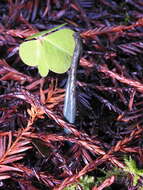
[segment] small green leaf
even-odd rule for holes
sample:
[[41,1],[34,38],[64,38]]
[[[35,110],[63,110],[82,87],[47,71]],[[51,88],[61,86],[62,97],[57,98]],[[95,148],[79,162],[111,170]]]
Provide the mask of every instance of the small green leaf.
[[41,56],[43,52],[42,51],[42,47],[40,43],[40,40],[34,40],[30,41],[24,42],[20,45],[19,54],[20,56],[24,63],[25,63],[30,66],[38,66],[40,59]]
[[[40,36],[42,35],[38,33],[36,37],[38,37],[38,39],[24,42],[20,45],[19,50],[19,54],[21,58],[24,63],[30,66],[37,66],[40,74],[43,77],[47,75],[49,71],[50,70],[56,73],[62,73],[66,72],[69,68],[70,67],[75,45],[74,36],[73,38],[74,31],[73,31],[69,29],[61,29],[61,30],[54,32],[43,37]],[[41,34],[46,34],[45,31]],[[54,29],[51,30],[55,30],[55,27]]]
[[69,68],[71,64],[72,57],[74,50],[75,44],[73,36],[74,32],[72,30],[68,29],[63,29],[49,35],[43,38],[45,39],[44,43],[45,49],[47,53],[46,58],[47,56],[47,60],[50,60],[50,63],[48,63],[49,67],[50,70],[57,73],[62,73],[66,72]]

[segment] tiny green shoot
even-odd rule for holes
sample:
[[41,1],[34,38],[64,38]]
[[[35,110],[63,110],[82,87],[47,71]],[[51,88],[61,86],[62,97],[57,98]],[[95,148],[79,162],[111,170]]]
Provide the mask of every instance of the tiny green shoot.
[[130,173],[133,177],[133,186],[136,186],[138,182],[138,179],[139,181],[140,177],[143,177],[143,169],[138,169],[137,166],[136,162],[135,162],[130,156],[128,160],[127,158],[124,159],[126,166],[124,169],[124,171]]
[[68,186],[65,188],[63,189],[66,190],[72,190],[81,189],[88,190],[92,189],[93,185],[94,187],[95,181],[95,180],[93,176],[84,175],[86,176],[81,176],[79,180],[79,182],[73,184]]
[[[46,31],[40,32],[29,37],[25,40],[29,40],[22,43],[19,48],[19,53],[20,57],[25,64],[29,66],[36,66],[41,76],[44,77],[48,74],[49,70],[50,70],[56,73],[63,73],[67,71],[70,68],[74,51],[75,45],[74,36],[73,38],[74,31],[70,29],[65,28],[61,29],[65,24],[59,26]],[[58,29],[60,29],[58,31],[54,31]]]

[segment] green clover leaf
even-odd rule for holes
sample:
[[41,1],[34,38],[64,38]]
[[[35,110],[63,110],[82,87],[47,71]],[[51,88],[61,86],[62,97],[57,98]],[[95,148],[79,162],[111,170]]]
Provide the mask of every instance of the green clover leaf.
[[[37,66],[39,72],[42,77],[46,76],[50,70],[56,73],[63,73],[67,71],[70,67],[75,45],[74,36],[73,38],[74,31],[70,29],[61,29],[57,31],[53,32],[55,30],[60,28],[62,26],[57,27],[50,30],[41,32],[29,37],[28,40],[30,39],[30,41],[26,41],[21,44],[19,48],[19,54],[21,58],[24,63],[30,66]],[[48,35],[45,34],[49,33]]]

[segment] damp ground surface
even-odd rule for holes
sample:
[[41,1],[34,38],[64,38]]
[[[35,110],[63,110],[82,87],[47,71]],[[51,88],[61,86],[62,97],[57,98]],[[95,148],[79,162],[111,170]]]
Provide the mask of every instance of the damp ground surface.
[[[118,189],[137,190],[141,190],[143,183],[143,118],[143,13],[143,4],[142,0],[123,0],[119,1],[115,0],[65,0],[61,1],[55,0],[14,0],[0,1],[0,181],[0,189],[5,190],[36,190],[53,189],[57,190],[66,189],[71,190],[75,189],[108,190]],[[51,72],[45,77],[40,76],[36,67],[31,67],[24,64],[19,56],[18,50],[19,46],[27,37],[40,31],[44,31],[63,24],[67,23],[66,27],[71,29],[79,33],[82,41],[83,51],[77,68],[76,97],[77,103],[76,122],[72,125],[63,118],[63,110],[66,84],[68,76],[68,72],[61,74],[56,74]],[[65,129],[70,131],[70,135],[65,133]]]

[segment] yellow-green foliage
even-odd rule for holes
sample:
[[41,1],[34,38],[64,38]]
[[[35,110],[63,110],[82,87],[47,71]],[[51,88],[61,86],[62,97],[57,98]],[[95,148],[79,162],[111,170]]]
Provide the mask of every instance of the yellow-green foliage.
[[86,175],[86,176],[80,178],[79,182],[76,183],[65,188],[64,190],[74,190],[79,186],[77,185],[83,186],[81,187],[85,190],[90,190],[94,185],[94,177]]
[[124,170],[126,172],[131,174],[133,178],[133,186],[136,186],[138,182],[139,179],[141,179],[139,178],[143,176],[143,169],[138,169],[135,161],[134,161],[130,156],[128,160],[127,158],[124,159],[126,166]]
[[[81,186],[84,190],[88,190],[92,189],[93,186],[98,186],[106,179],[114,175],[115,177],[116,175],[117,179],[123,178],[123,176],[127,176],[126,174],[128,173],[132,175],[133,179],[133,186],[136,186],[140,177],[143,177],[143,169],[138,169],[135,161],[130,157],[128,158],[130,159],[125,158],[124,161],[126,166],[125,166],[124,170],[123,170],[119,168],[115,167],[111,170],[106,171],[102,169],[100,171],[104,174],[106,174],[102,177],[95,178],[87,175],[83,177],[80,178],[79,182],[65,188],[64,190],[76,190],[79,184]],[[143,190],[143,187],[139,187],[139,189],[137,190]],[[110,187],[109,187],[105,189],[110,189]]]

